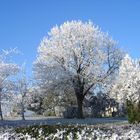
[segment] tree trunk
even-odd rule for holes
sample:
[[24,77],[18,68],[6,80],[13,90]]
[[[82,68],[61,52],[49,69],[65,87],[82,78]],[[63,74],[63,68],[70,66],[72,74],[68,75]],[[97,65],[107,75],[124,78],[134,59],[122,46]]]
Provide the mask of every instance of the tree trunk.
[[22,120],[25,120],[24,112],[22,112]]
[[79,119],[83,119],[84,118],[83,113],[83,98],[84,100],[83,96],[77,96],[77,100],[78,110],[77,114],[78,112],[77,116]]
[[1,100],[0,103],[0,114],[1,120],[3,120],[2,109],[1,104]]
[[77,117],[80,119],[84,118],[83,113],[83,107],[82,109],[83,104],[83,100],[85,96],[83,92],[84,92],[84,84],[85,84],[83,79],[81,82],[80,75],[78,74],[73,81],[74,91],[75,89],[75,96],[76,94],[78,108]]
[[24,111],[25,113],[24,105],[25,104],[21,103],[21,114],[22,120],[25,120]]
[[2,97],[2,89],[0,88],[0,114],[1,120],[3,120],[2,107],[2,102],[1,101],[2,101],[1,97],[2,99],[1,95]]

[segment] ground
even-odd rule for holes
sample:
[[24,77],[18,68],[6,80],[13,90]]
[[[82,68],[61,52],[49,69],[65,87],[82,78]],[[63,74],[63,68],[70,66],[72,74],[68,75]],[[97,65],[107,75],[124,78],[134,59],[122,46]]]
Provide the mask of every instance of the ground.
[[58,118],[54,117],[46,118],[38,118],[34,117],[36,118],[25,118],[28,119],[24,121],[17,119],[13,120],[9,119],[9,120],[0,121],[0,126],[10,126],[14,127],[31,125],[40,125],[38,124],[48,125],[67,124],[84,124],[91,125],[105,123],[114,123],[118,122],[119,123],[123,123],[127,122],[127,119],[125,118],[92,118],[78,119],[74,118],[76,119],[70,119]]
[[23,121],[19,120],[5,120],[0,122],[0,140],[52,140],[140,140],[140,125],[138,124],[130,125],[127,120],[126,118],[95,118],[77,119],[73,119],[53,118],[44,118],[40,119],[35,118],[31,120],[29,117],[28,120]]

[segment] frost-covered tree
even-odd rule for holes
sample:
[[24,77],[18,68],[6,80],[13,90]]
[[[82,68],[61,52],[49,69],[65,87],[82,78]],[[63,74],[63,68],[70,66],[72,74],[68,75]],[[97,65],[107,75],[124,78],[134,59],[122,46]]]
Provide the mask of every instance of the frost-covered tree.
[[111,95],[111,96],[115,98],[121,103],[125,103],[127,99],[128,100],[129,100],[136,103],[140,101],[140,64],[138,60],[134,60],[127,54],[122,61],[119,69],[119,73],[117,78],[112,88]]
[[72,21],[70,22],[66,22],[59,27],[57,26],[51,29],[47,37],[43,39],[38,49],[38,56],[36,61],[34,64],[34,70],[35,76],[39,83],[41,88],[43,88],[46,90],[50,89],[59,91],[68,90],[73,91],[76,95],[78,107],[78,117],[81,118],[83,117],[82,105],[84,97],[86,96],[88,92],[94,90],[99,83],[103,83],[108,80],[109,77],[115,72],[119,65],[122,55],[120,49],[116,47],[117,43],[111,38],[106,34],[101,31],[98,27],[94,26],[91,22],[87,22],[83,23],[82,21]]
[[22,120],[25,120],[25,116],[24,114],[27,108],[28,103],[30,102],[29,89],[29,82],[26,75],[25,66],[23,66],[25,65],[21,66],[19,75],[16,82],[15,87],[16,85],[16,89],[15,93],[17,94],[16,98],[17,100],[15,102],[20,110],[20,115],[21,113]]
[[5,93],[7,93],[7,89],[10,92],[9,90],[12,88],[13,84],[11,82],[11,76],[15,75],[18,71],[18,66],[15,64],[9,61],[8,62],[8,57],[11,53],[15,52],[14,48],[12,51],[12,49],[10,50],[4,50],[0,52],[0,114],[1,120],[3,120],[2,109],[3,100],[5,96],[8,97]]

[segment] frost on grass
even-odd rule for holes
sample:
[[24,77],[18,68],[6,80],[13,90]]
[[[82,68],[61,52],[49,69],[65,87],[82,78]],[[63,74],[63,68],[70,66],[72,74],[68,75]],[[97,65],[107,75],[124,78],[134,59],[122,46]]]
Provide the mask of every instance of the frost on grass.
[[78,125],[72,126],[74,125],[67,125],[69,126],[64,125],[46,126],[48,125],[42,126],[32,126],[20,128],[10,129],[6,129],[6,132],[3,128],[2,130],[1,128],[0,139],[5,139],[18,140],[22,139],[31,140],[77,140],[75,139],[80,140],[129,140],[127,139],[139,140],[140,138],[140,125],[130,125],[126,124],[124,125],[97,125],[93,126],[87,125]]

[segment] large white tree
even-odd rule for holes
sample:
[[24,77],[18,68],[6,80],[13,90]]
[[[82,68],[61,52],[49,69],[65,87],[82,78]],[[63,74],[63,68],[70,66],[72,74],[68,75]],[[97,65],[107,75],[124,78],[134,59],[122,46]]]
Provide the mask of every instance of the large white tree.
[[8,97],[6,93],[7,93],[7,89],[10,94],[10,92],[11,88],[12,90],[13,85],[10,78],[11,78],[11,76],[16,74],[18,71],[18,66],[15,64],[9,61],[7,60],[9,59],[7,59],[9,55],[13,52],[15,52],[14,48],[13,50],[4,50],[0,52],[0,114],[1,120],[3,120],[2,109],[2,105],[4,102],[3,100],[6,95],[6,99]]
[[53,27],[46,38],[43,39],[38,49],[38,56],[36,61],[34,64],[34,70],[35,76],[39,83],[41,88],[45,88],[45,90],[51,89],[56,90],[56,89],[61,91],[65,89],[66,90],[70,90],[74,92],[76,96],[77,100],[78,108],[78,117],[81,118],[83,117],[82,105],[84,97],[86,96],[89,91],[93,91],[97,86],[98,84],[103,83],[108,80],[111,75],[114,74],[119,65],[120,61],[122,58],[122,54],[119,48],[116,47],[117,43],[111,38],[106,34],[101,31],[98,27],[93,25],[92,22],[73,21],[69,22],[66,22],[59,27],[57,26]]

